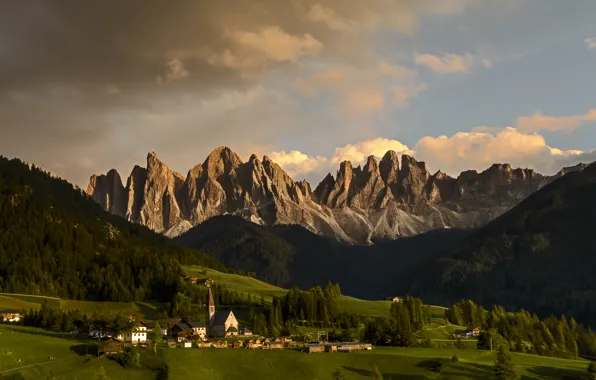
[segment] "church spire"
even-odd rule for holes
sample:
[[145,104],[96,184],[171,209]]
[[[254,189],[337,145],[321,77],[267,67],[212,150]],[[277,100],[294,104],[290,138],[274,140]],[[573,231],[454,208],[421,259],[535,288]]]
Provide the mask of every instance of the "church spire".
[[211,287],[209,285],[208,290],[208,296],[206,312],[206,324],[208,331],[212,328],[215,312],[215,305]]

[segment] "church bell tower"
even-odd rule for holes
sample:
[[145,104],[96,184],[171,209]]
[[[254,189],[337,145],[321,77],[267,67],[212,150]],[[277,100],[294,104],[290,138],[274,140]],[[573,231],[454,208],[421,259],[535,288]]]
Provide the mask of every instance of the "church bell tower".
[[209,285],[208,290],[208,295],[206,311],[206,319],[207,335],[211,335],[211,330],[213,325],[215,313],[216,311],[214,300],[211,287]]

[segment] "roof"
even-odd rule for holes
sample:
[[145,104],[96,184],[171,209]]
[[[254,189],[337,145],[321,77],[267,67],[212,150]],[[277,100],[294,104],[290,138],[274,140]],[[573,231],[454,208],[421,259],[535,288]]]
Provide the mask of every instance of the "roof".
[[206,327],[206,323],[204,322],[187,322],[186,324],[193,328],[197,328]]
[[225,324],[225,323],[228,318],[230,314],[233,314],[232,311],[220,311],[215,313],[213,325],[221,325]]
[[180,323],[176,323],[173,327],[177,327],[181,330],[189,330],[193,328],[187,323],[185,322],[178,322]]
[[230,326],[227,330],[227,332],[238,332],[238,329],[236,327],[232,326]]
[[215,304],[211,287],[209,287],[208,292],[208,300],[207,307],[212,306],[212,305],[215,306]]
[[248,327],[242,326],[239,328],[245,332],[252,332]]

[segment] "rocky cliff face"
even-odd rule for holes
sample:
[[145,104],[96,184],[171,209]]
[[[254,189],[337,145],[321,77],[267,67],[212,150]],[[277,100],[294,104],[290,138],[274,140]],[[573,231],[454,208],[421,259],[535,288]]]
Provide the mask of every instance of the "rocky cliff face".
[[389,151],[379,162],[371,155],[363,167],[353,167],[349,161],[342,162],[335,177],[329,173],[313,191],[307,181],[295,182],[285,171],[266,156],[261,161],[253,154],[246,163],[226,146],[213,151],[203,163],[192,168],[185,177],[168,168],[153,152],[148,155],[146,169],[135,166],[124,188],[118,173],[113,169],[106,175],[92,176],[86,192],[106,210],[173,237],[215,215],[234,214],[258,224],[299,224],[314,232],[351,243],[369,243],[375,239],[393,239],[403,236],[409,236],[439,228],[469,227],[481,225],[495,218],[550,181],[568,172],[583,169],[581,165],[563,170],[553,177],[543,176],[530,169],[513,169],[507,164],[495,164],[483,172],[464,171],[455,179],[439,171],[431,176],[424,164],[405,154],[399,159],[395,152]]

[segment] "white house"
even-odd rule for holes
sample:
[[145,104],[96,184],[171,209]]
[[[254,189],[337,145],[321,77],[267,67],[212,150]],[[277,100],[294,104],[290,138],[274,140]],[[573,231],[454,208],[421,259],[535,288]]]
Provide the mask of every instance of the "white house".
[[125,340],[123,341],[131,342],[134,344],[145,343],[147,340],[147,325],[142,322],[137,322],[132,331],[131,332],[121,333],[118,335],[118,339]]
[[191,348],[192,346],[192,342],[188,340],[184,340],[186,341],[181,342],[180,347],[183,348]]

